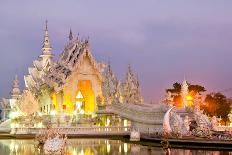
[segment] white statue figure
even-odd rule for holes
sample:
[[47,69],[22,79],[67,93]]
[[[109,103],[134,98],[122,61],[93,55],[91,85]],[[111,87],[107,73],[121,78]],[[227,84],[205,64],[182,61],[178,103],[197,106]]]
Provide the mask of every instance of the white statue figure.
[[165,113],[163,121],[163,133],[169,135],[170,135],[172,131],[170,123],[170,113],[174,107],[171,108]]
[[24,113],[26,115],[30,115],[38,111],[39,107],[38,101],[37,101],[35,97],[29,90],[25,90],[22,95],[22,96],[19,101],[19,107],[20,111]]
[[181,117],[177,113],[173,112],[171,114],[171,126],[173,134],[179,137],[181,137],[183,134],[183,121]]
[[193,133],[195,136],[204,137],[210,137],[212,133],[211,130],[212,130],[212,126],[211,122],[208,117],[207,115],[203,114],[203,112],[201,111],[194,111],[194,118],[197,124],[197,128],[195,129],[194,129]]
[[216,117],[217,116],[213,116],[211,119],[212,128],[215,132],[217,129],[218,125],[218,121]]
[[54,137],[56,138],[50,139],[50,138],[45,141],[44,148],[45,153],[53,153],[51,154],[56,153],[61,153],[63,148],[64,148],[65,144],[65,141],[63,139],[59,138],[59,136]]
[[188,134],[190,130],[190,125],[191,123],[189,117],[186,115],[184,119],[184,129],[186,133],[184,134]]

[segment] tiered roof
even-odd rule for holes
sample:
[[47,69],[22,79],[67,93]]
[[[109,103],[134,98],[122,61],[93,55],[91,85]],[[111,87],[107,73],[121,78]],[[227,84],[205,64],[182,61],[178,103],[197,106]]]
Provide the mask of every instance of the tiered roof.
[[[79,38],[73,39],[73,37],[71,36],[72,37],[69,36],[70,41],[69,42],[65,47],[64,51],[63,52],[60,56],[57,62],[57,63],[54,64],[50,70],[50,71],[46,77],[47,84],[52,87],[54,87],[56,91],[57,91],[61,90],[63,85],[64,85],[67,78],[71,75],[72,71],[78,68],[82,61],[84,57],[84,56],[88,56],[90,59],[90,61],[96,71],[97,74],[100,79],[102,78],[101,75],[101,71],[100,64],[97,63],[93,57],[91,53],[88,40],[80,40]],[[72,35],[72,33],[70,31],[70,35]]]

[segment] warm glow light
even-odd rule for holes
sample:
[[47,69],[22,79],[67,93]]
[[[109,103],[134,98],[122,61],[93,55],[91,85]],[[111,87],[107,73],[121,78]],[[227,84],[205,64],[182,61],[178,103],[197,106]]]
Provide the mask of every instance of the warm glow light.
[[80,114],[84,114],[84,110],[82,109],[80,112]]
[[127,120],[125,120],[123,121],[124,127],[127,126],[128,126],[128,124]]
[[72,111],[76,110],[74,108],[74,104],[76,103],[72,103],[71,97],[72,98],[70,93],[68,92],[64,92],[63,101],[63,110],[65,110],[65,112],[72,113],[74,112]]
[[73,155],[77,155],[76,149],[73,150]]
[[40,123],[39,122],[37,126],[39,127],[37,128],[42,128],[43,126],[42,122],[41,122]]
[[80,91],[79,91],[76,97],[76,99],[83,99],[83,96]]
[[75,110],[73,113],[73,115],[77,115],[77,111]]
[[16,155],[18,152],[18,145],[16,143],[15,148]]
[[128,151],[128,147],[127,143],[124,143],[124,153],[127,153]]
[[11,119],[17,118],[19,115],[20,117],[20,113],[18,112],[10,112],[9,117]]
[[189,95],[187,96],[186,97],[187,102],[188,101],[192,101],[193,99],[193,97]]
[[56,111],[55,110],[51,110],[50,114],[54,116],[55,114],[56,116]]
[[107,139],[107,153],[110,153],[110,145]]
[[10,126],[12,127],[10,128],[12,128],[16,127],[15,126],[14,122],[13,124],[12,122]]
[[92,84],[90,80],[79,80],[78,83],[78,90],[79,90],[77,94],[77,97],[80,91],[83,98],[82,99],[82,100],[84,112],[87,114],[90,114],[94,112],[95,110],[95,99],[94,92],[92,88]]
[[106,126],[109,126],[110,124],[110,120],[111,119],[107,118]]

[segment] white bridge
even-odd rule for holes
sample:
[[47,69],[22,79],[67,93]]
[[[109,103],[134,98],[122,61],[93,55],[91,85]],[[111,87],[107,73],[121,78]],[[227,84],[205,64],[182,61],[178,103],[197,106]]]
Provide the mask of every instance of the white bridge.
[[[65,127],[53,128],[56,129],[59,133],[63,134],[72,135],[127,135],[130,133],[131,129],[131,127],[112,126],[108,127],[90,126],[88,127]],[[12,134],[17,134],[15,135],[24,134],[36,134],[43,131],[44,130],[46,130],[46,128],[12,128],[11,133]]]
[[131,121],[132,123],[132,128],[137,130],[142,133],[149,133],[162,132],[163,128],[163,119],[167,109],[165,106],[160,105],[140,104],[129,104],[117,103],[113,103],[115,104],[107,105],[105,111],[108,113],[113,113],[118,115]]

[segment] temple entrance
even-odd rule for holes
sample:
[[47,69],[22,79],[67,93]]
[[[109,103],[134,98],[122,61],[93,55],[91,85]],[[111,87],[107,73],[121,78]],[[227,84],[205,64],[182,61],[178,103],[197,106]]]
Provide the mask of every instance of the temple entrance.
[[92,89],[92,85],[90,80],[79,80],[78,83],[78,89],[76,97],[76,110],[81,113],[89,114],[94,112],[95,110],[95,100],[94,93]]

